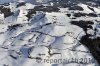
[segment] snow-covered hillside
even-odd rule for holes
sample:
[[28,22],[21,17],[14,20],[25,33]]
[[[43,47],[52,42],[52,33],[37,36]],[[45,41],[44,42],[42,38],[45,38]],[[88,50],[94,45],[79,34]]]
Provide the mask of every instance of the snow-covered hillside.
[[97,2],[91,1],[92,5],[86,2],[85,4],[84,1],[76,2],[78,1],[72,2],[75,0],[68,0],[71,2],[66,2],[65,0],[59,1],[61,0],[56,1],[56,0],[51,1],[47,0],[22,0],[18,1],[14,0],[4,0],[2,1],[0,0],[0,3],[2,3],[0,6],[0,61],[0,66],[47,66],[99,66],[100,62],[100,36],[100,6],[95,3]]

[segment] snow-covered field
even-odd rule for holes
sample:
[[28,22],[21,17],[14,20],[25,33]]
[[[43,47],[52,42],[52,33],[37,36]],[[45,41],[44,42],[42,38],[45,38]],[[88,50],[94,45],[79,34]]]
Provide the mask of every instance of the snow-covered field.
[[[87,35],[86,34],[83,29],[79,26],[72,24],[71,25],[71,21],[91,21],[95,23],[91,25],[93,28],[93,29],[97,28],[98,30],[97,34],[95,35],[94,34],[94,30],[90,29],[88,29],[87,33],[90,34],[94,35],[92,38],[95,38],[100,36],[100,27],[98,23],[100,22],[100,8],[90,6],[94,9],[94,11],[88,8],[88,5],[79,3],[77,5],[83,8],[83,11],[75,10],[70,10],[67,8],[62,8],[60,7],[58,12],[49,12],[37,11],[36,13],[32,13],[32,15],[30,19],[25,15],[28,15],[33,8],[33,12],[35,7],[36,6],[38,5],[30,4],[34,1],[30,0],[29,1],[29,2],[22,5],[18,7],[16,7],[18,3],[14,2],[14,1],[7,6],[5,6],[3,7],[10,8],[13,13],[13,14],[5,18],[4,16],[1,17],[0,15],[0,66],[42,66],[40,65],[45,66],[99,66],[96,60],[90,52],[90,51],[85,45],[80,42],[81,37],[85,35]],[[92,13],[94,13],[98,15],[99,16],[95,17],[87,15],[79,17],[75,17],[74,14],[75,13],[80,13],[78,12],[87,14]],[[0,1],[0,3],[4,2],[5,3],[9,0]],[[70,16],[67,16],[67,14],[70,14]],[[2,15],[2,14],[4,15],[4,13],[0,13]],[[13,0],[9,1],[10,2]]]

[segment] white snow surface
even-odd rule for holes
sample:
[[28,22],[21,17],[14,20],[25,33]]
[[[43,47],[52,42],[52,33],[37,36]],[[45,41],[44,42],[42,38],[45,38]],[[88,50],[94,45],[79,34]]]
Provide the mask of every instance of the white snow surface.
[[[70,59],[72,58],[80,60],[82,57],[83,59],[87,58],[87,60],[92,59],[94,59],[95,60],[86,46],[85,46],[78,41],[81,37],[81,36],[85,35],[83,29],[75,25],[70,24],[71,18],[66,15],[69,9],[61,8],[66,10],[60,10],[64,12],[49,12],[51,13],[46,12],[44,17],[42,18],[41,18],[43,14],[35,14],[33,18],[31,19],[37,18],[37,20],[28,21],[27,19],[29,19],[24,15],[27,15],[28,11],[28,9],[30,9],[34,8],[34,6],[34,5],[27,3],[26,6],[22,6],[18,8],[16,8],[15,12],[18,15],[16,16],[11,16],[4,19],[3,24],[0,24],[0,60],[0,66],[42,66],[40,65],[45,66],[98,66],[98,64],[96,61],[92,63],[84,63],[82,64],[81,62],[77,63],[73,62],[68,62],[64,63],[58,62],[57,63],[49,61],[45,62],[44,63],[44,59],[54,60],[57,59]],[[92,11],[86,7],[88,6],[84,4],[79,4],[79,6],[83,7],[84,11],[83,12],[87,13],[91,13]],[[16,24],[20,24],[23,26],[21,27],[17,27],[16,29],[8,30],[8,26],[14,25]],[[76,19],[74,20],[77,20],[86,19],[85,17],[81,17]],[[42,60],[40,63],[36,62],[36,58],[37,60],[38,58],[42,58],[37,61]],[[99,9],[95,8],[94,8],[97,13],[99,13],[100,11]],[[9,1],[7,0],[4,0],[4,3],[5,2]],[[0,3],[3,2],[3,1],[0,0]],[[91,19],[88,18],[87,19],[87,20],[91,20]],[[100,20],[99,18],[97,18],[95,19]],[[47,24],[50,23],[49,25],[44,25]],[[19,11],[18,14],[17,13],[17,11]],[[77,38],[78,36],[78,39],[74,39]],[[31,1],[33,0],[28,0]],[[93,21],[95,18],[94,19],[92,19]],[[32,5],[33,7],[31,7]],[[42,25],[42,29],[41,27]],[[40,18],[42,19],[39,19]]]

